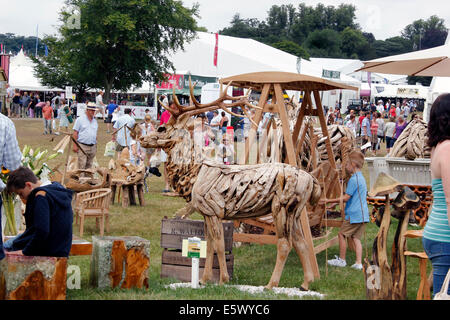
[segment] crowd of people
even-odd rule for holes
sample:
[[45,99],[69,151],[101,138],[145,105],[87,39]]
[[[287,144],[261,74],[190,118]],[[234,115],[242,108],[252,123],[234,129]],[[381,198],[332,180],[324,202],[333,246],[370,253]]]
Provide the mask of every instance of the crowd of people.
[[386,144],[387,153],[389,153],[394,144],[408,124],[419,116],[416,112],[417,106],[414,101],[407,101],[406,99],[402,102],[392,103],[389,99],[385,105],[382,100],[379,100],[376,105],[372,103],[370,107],[366,107],[367,111],[360,111],[358,116],[354,110],[350,110],[347,115],[343,118],[339,108],[330,108],[327,112],[326,118],[327,120],[327,125],[344,125],[350,129],[356,137],[360,137],[361,142],[361,146],[366,146],[363,150],[364,155],[369,149],[375,157],[381,146],[382,142]]

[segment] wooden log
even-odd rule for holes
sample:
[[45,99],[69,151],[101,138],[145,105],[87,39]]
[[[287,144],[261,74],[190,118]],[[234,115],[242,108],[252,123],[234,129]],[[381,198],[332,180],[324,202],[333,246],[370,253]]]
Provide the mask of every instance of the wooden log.
[[[393,296],[393,285],[391,268],[387,258],[387,238],[391,219],[389,195],[386,195],[385,203],[386,203],[385,209],[379,231],[374,241],[372,253],[372,261],[365,261],[364,266],[365,281],[367,298],[370,300],[391,300]],[[376,285],[369,285],[370,281],[374,276],[376,279]],[[368,269],[377,272],[374,274],[368,274]]]
[[407,270],[406,259],[404,252],[406,248],[406,243],[405,232],[407,231],[409,219],[409,211],[404,213],[399,220],[398,226],[396,232],[392,248],[392,263],[393,297],[394,300],[406,300],[407,296],[406,285],[406,274]]
[[93,243],[93,249],[91,259],[90,277],[89,281],[92,286],[98,288],[114,288],[118,287],[127,289],[132,288],[148,288],[148,274],[150,263],[150,241],[137,237],[97,237],[92,237]]
[[20,253],[15,252],[13,253],[7,252],[5,258],[0,263],[0,300],[66,300],[67,258],[25,256]]

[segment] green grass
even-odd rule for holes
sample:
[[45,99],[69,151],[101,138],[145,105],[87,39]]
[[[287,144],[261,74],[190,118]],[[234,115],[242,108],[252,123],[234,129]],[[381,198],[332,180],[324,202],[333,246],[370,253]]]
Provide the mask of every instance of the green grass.
[[[209,285],[202,289],[194,290],[187,288],[172,290],[165,287],[169,283],[180,282],[174,279],[160,279],[161,262],[160,233],[161,221],[165,216],[172,217],[176,210],[182,207],[185,203],[183,199],[162,196],[160,192],[164,188],[163,178],[151,177],[150,182],[150,190],[145,195],[146,203],[144,207],[132,207],[125,209],[117,205],[110,206],[110,232],[105,235],[114,236],[139,236],[150,240],[149,290],[100,290],[89,287],[89,279],[90,257],[69,257],[69,265],[78,265],[81,270],[81,290],[67,290],[67,300],[149,300],[162,299],[166,300],[189,299],[201,300],[296,299],[285,295],[276,295],[269,291],[263,294],[253,295],[229,287]],[[366,300],[363,272],[348,268],[326,267],[326,260],[338,255],[339,247],[335,246],[317,255],[321,278],[312,283],[310,288],[325,295],[325,299],[338,300]],[[233,249],[234,259],[234,276],[230,284],[263,286],[268,283],[276,261],[276,245],[265,245],[249,244]],[[16,120],[15,123],[20,146],[27,144],[34,148],[39,147],[51,150],[61,138],[57,136],[43,136],[43,122],[36,120]],[[288,258],[281,278],[280,287],[299,287],[303,280],[303,271],[298,257],[293,249]],[[420,279],[417,259],[407,258],[407,289],[408,299],[415,299]],[[103,157],[104,145],[111,138],[106,133],[106,125],[99,121],[99,133],[98,162],[105,167],[110,159]],[[366,244],[363,240],[363,249],[367,245],[369,258],[370,257],[372,244],[378,230],[375,224],[370,224],[366,230]],[[90,240],[92,235],[98,235],[94,219],[88,219],[85,225],[84,239]],[[417,239],[409,239],[408,250],[423,251],[421,242]],[[398,222],[393,218],[388,243],[390,248]],[[353,265],[355,258],[354,252],[347,252],[347,265]],[[64,161],[65,155],[54,160],[49,164],[54,165]],[[201,219],[200,214],[193,214],[192,219]],[[367,166],[362,172],[368,180]],[[74,225],[74,234],[79,235],[78,228]],[[337,234],[336,228],[329,238]]]

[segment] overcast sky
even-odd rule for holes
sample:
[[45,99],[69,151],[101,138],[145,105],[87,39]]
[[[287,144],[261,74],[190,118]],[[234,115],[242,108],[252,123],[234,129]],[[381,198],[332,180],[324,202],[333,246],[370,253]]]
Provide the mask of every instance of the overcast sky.
[[[272,5],[292,4],[296,6],[301,2],[314,6],[318,3],[337,6],[341,3],[350,3],[355,5],[357,9],[357,21],[364,31],[373,33],[376,39],[381,40],[391,37],[400,35],[401,30],[412,21],[420,19],[426,19],[432,15],[437,15],[445,20],[446,26],[450,29],[450,0],[444,0],[306,0],[299,1],[289,0],[193,0],[182,0],[186,6],[190,6],[197,1],[200,5],[200,14],[199,25],[205,27],[211,32],[216,32],[228,26],[235,13],[240,13],[242,18],[257,18],[261,20],[266,18],[267,12]],[[18,35],[35,36],[38,28],[40,38],[45,34],[53,34],[57,31],[55,26],[59,25],[58,13],[64,4],[64,0],[0,0],[1,7],[0,16],[0,33],[12,32]]]

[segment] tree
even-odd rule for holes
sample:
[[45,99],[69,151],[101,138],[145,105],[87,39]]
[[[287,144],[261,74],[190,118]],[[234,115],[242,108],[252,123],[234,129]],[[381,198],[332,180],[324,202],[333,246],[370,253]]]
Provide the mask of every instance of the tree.
[[383,57],[405,53],[412,51],[412,42],[409,40],[402,37],[394,37],[383,40],[376,40],[373,45],[375,49],[376,55],[378,57]]
[[59,31],[62,42],[70,45],[71,64],[78,70],[84,70],[89,73],[88,86],[95,88],[104,88],[106,101],[110,100],[110,93],[112,89],[124,91],[133,86],[141,86],[143,81],[158,81],[164,79],[164,74],[173,70],[173,65],[169,59],[170,54],[179,49],[183,49],[185,44],[195,37],[197,25],[194,18],[198,11],[198,5],[188,8],[183,7],[181,1],[169,0],[152,1],[142,0],[66,0],[66,6],[61,13],[61,19],[65,22],[74,14],[74,8],[78,9],[81,19],[81,24],[79,28],[71,28],[66,22],[62,25]]
[[309,53],[302,47],[294,42],[286,40],[285,40],[274,43],[272,43],[271,46],[286,52],[302,58],[309,59],[310,57]]
[[402,32],[402,37],[411,41],[415,50],[419,50],[426,49],[438,46],[444,44],[448,33],[447,27],[446,29],[445,25],[445,21],[434,14],[433,16],[429,17],[426,21],[422,19],[416,20],[412,23],[406,26]]
[[64,88],[67,86],[72,86],[77,94],[78,99],[82,99],[89,88],[89,83],[94,75],[91,69],[85,69],[85,64],[89,63],[90,57],[82,55],[73,44],[63,39],[59,39],[53,36],[47,36],[43,40],[48,47],[48,56],[35,57],[31,57],[35,63],[35,75],[41,79],[42,84],[51,87]]
[[354,57],[358,58],[364,55],[368,50],[369,44],[367,40],[364,36],[361,31],[357,30],[347,27],[341,33],[342,42],[341,49],[343,53],[347,55],[347,57]]
[[341,47],[342,41],[340,33],[334,30],[328,29],[322,30],[316,30],[309,34],[309,35],[305,42],[305,46],[308,51],[312,56],[317,57],[325,57],[338,58],[342,57]]

